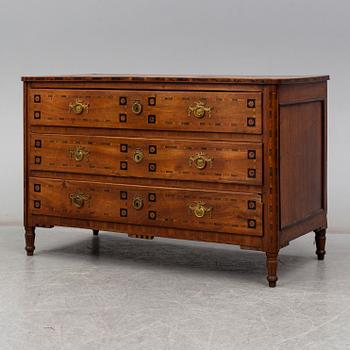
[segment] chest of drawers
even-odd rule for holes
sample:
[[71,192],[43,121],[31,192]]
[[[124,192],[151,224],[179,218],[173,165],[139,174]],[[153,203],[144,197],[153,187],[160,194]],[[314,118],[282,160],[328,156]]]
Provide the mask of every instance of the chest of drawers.
[[311,231],[316,231],[317,258],[323,259],[325,251],[326,209],[326,166],[327,76],[263,77],[205,76],[178,77],[154,76],[92,76],[24,77],[24,217],[26,248],[28,256],[34,253],[35,227],[71,226],[92,229],[96,236],[99,230],[125,232],[130,236],[142,238],[165,237],[232,244],[266,253],[267,279],[271,287],[276,285],[278,251],[292,240]]

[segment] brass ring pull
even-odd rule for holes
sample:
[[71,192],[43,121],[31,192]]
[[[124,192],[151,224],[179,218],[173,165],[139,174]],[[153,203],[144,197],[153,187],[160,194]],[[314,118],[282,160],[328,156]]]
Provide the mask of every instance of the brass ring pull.
[[85,103],[78,99],[76,101],[69,104],[69,111],[74,113],[78,115],[82,114],[84,111],[88,112],[88,110],[89,104]]
[[143,108],[141,103],[139,102],[141,101],[135,101],[132,106],[132,112],[137,115],[141,114]]
[[141,197],[137,196],[136,196],[133,198],[132,205],[135,210],[141,210],[143,206],[143,199]]
[[86,194],[85,194],[78,190],[77,192],[70,194],[69,199],[70,197],[71,202],[74,206],[78,208],[82,208],[84,205],[85,201],[89,200],[90,198],[90,196]]
[[140,149],[136,149],[133,155],[133,159],[135,163],[141,163],[144,158],[144,154],[142,150]]
[[86,158],[89,154],[89,152],[85,149],[83,147],[77,146],[76,149],[70,149],[69,152],[71,158],[75,159],[75,161],[79,162],[83,160],[86,155]]
[[210,118],[211,117],[211,113],[212,107],[206,107],[204,103],[200,101],[199,102],[195,102],[195,105],[193,106],[189,106],[188,109],[188,116],[191,116],[191,112],[196,118],[200,119],[204,118],[206,113],[208,113],[208,117]]
[[209,206],[206,206],[206,203],[199,201],[199,202],[189,205],[189,209],[192,210],[194,214],[197,218],[201,218],[205,216],[208,212],[210,215],[213,208]]
[[206,167],[208,163],[211,168],[214,158],[207,156],[203,153],[198,153],[197,155],[191,156],[189,159],[189,163],[191,167],[192,163],[194,164],[197,169],[202,170],[206,168]]

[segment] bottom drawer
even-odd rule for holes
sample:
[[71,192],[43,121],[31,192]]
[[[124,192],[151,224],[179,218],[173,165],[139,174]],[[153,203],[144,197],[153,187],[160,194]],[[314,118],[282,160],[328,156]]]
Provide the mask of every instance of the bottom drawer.
[[30,178],[29,185],[29,203],[30,213],[34,215],[40,215],[124,223],[131,224],[168,227],[207,231],[261,236],[263,232],[262,227],[262,203],[260,194],[236,192],[199,190],[117,184],[43,178]]

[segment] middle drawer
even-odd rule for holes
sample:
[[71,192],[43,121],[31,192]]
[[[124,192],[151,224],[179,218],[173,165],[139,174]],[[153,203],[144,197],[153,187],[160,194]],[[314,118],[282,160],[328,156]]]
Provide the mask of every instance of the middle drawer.
[[211,181],[233,182],[256,185],[262,185],[262,144],[250,142],[234,142],[202,141],[147,138],[130,138],[95,136],[48,134],[31,133],[31,144],[30,169],[37,171],[67,172],[85,174],[130,177],[157,178],[176,180]]

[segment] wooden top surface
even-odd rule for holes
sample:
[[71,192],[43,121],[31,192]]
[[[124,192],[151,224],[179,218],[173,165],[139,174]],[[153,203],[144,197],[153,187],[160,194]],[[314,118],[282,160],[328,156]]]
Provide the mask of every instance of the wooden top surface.
[[190,75],[186,76],[168,75],[113,75],[91,74],[84,75],[74,75],[52,76],[23,76],[21,81],[57,81],[80,82],[114,82],[124,82],[171,83],[209,83],[213,84],[218,83],[235,83],[258,84],[284,84],[316,82],[325,81],[329,79],[328,75],[281,76],[231,76],[209,75]]

